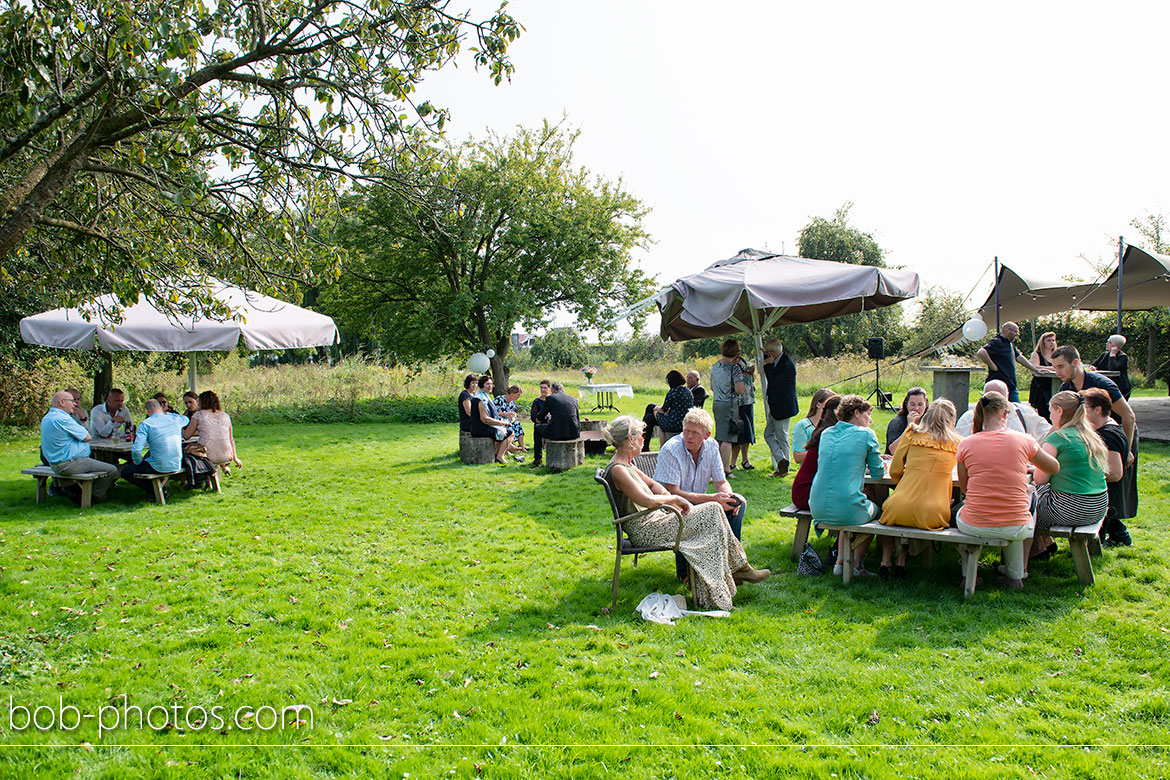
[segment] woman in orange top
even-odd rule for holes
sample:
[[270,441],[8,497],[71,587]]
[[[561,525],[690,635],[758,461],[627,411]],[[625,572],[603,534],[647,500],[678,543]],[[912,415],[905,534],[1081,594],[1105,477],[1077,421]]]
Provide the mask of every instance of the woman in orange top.
[[[880,520],[881,524],[913,527],[928,530],[941,530],[949,527],[952,487],[952,473],[955,463],[955,453],[962,438],[955,432],[956,411],[952,401],[940,399],[930,404],[919,421],[910,425],[906,433],[899,440],[890,465],[890,476],[898,485],[884,504]],[[883,537],[882,561],[878,576],[888,578],[891,574],[890,563],[895,540],[891,537]],[[905,547],[899,545],[897,561],[893,569],[893,577],[906,578]]]
[[1029,462],[1048,474],[1059,473],[1060,465],[1055,457],[1043,451],[1033,437],[1006,428],[1007,418],[1015,409],[1002,393],[987,392],[976,403],[973,420],[973,435],[962,440],[956,453],[959,485],[967,498],[957,517],[958,530],[969,535],[1013,540],[1004,551],[1005,573],[996,580],[1015,588],[1021,588],[1024,573],[1023,540],[1032,537],[1035,521],[1031,513],[1027,468]]

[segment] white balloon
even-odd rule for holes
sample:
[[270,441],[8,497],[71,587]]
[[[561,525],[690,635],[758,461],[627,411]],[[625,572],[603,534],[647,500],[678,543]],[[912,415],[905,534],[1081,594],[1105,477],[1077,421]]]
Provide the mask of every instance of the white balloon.
[[481,374],[487,372],[490,367],[490,360],[486,354],[477,352],[470,357],[468,363],[468,368],[473,372]]
[[493,349],[487,349],[485,355],[486,353],[486,357],[490,359],[495,357],[496,353]]
[[969,340],[973,341],[977,341],[983,338],[986,334],[988,330],[986,323],[977,315],[975,315],[964,324],[962,330],[963,336]]

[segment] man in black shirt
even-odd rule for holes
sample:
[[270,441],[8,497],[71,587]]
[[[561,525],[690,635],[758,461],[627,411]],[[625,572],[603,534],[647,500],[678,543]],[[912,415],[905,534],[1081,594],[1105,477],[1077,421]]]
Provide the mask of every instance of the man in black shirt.
[[1015,364],[1017,363],[1031,370],[1032,366],[1013,343],[1020,333],[1018,325],[1012,321],[1003,324],[1000,333],[978,351],[977,357],[989,367],[989,373],[986,381],[1001,380],[1009,387],[1009,400],[1014,403],[1020,401],[1017,386]]
[[1059,390],[1077,392],[1087,387],[1095,387],[1107,391],[1112,402],[1112,415],[1121,424],[1131,451],[1126,466],[1132,464],[1134,457],[1132,451],[1135,444],[1136,420],[1134,412],[1113,381],[1095,372],[1089,373],[1084,370],[1078,350],[1069,344],[1053,351],[1052,366],[1063,383]]

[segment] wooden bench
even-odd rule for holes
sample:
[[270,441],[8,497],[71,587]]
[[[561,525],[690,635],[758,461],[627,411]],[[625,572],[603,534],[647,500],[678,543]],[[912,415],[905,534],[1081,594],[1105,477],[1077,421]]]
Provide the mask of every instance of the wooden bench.
[[811,511],[797,508],[793,503],[780,510],[780,517],[796,518],[797,522],[793,540],[791,558],[792,562],[798,562],[801,554],[807,545],[812,519]]
[[964,582],[964,597],[970,596],[975,590],[978,563],[984,547],[1007,547],[1013,540],[998,538],[973,537],[952,528],[936,531],[900,526],[888,526],[875,521],[860,525],[837,526],[816,522],[816,528],[828,532],[836,531],[845,535],[845,547],[844,558],[841,562],[843,569],[843,583],[847,585],[852,580],[853,560],[853,536],[863,534],[891,537],[900,540],[900,544],[908,544],[913,540],[930,542],[939,541],[955,544],[960,553]]
[[461,430],[459,440],[459,452],[461,461],[465,464],[474,465],[493,463],[495,459],[495,440],[485,437],[474,437],[469,433]]
[[149,480],[152,485],[154,500],[158,505],[166,505],[164,488],[171,477],[181,476],[185,473],[180,471],[178,472],[157,474],[153,473],[139,473],[134,475],[134,478],[139,479]]
[[103,473],[84,473],[71,475],[67,477],[57,474],[50,466],[41,465],[23,469],[21,473],[35,477],[37,481],[36,496],[35,503],[39,504],[48,498],[48,479],[55,479],[67,484],[76,484],[80,486],[81,494],[80,507],[85,508],[92,506],[92,493],[93,481],[103,476]]
[[1093,584],[1095,580],[1090,555],[1102,555],[1099,535],[1103,520],[1092,525],[1072,527],[1068,526],[1054,526],[1045,531],[1037,531],[1037,535],[1046,534],[1053,537],[1068,538],[1072,557],[1079,582],[1086,585]]

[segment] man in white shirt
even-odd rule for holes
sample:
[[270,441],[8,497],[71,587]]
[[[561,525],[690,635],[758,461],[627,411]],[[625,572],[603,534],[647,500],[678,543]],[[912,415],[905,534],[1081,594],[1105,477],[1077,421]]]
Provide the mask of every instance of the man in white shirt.
[[[1011,430],[1025,433],[1033,437],[1038,443],[1043,443],[1048,433],[1051,429],[1051,424],[1039,415],[1031,405],[1023,402],[1011,402],[1014,410],[1014,414],[1009,414],[1006,427]],[[956,432],[965,438],[973,434],[973,424],[974,404],[972,403],[967,411],[961,416],[956,424]],[[996,391],[1007,397],[1009,392],[1006,383],[1000,380],[991,380],[984,385],[984,393]]]
[[112,437],[116,429],[120,429],[123,424],[132,427],[133,424],[129,410],[124,403],[124,394],[122,390],[115,388],[110,390],[105,403],[95,406],[90,412],[90,431],[94,439],[107,439]]
[[[682,434],[667,441],[659,450],[654,478],[670,492],[685,498],[693,504],[716,502],[725,510],[730,527],[737,539],[741,539],[741,528],[747,504],[743,497],[733,493],[722,466],[718,443],[710,438],[715,424],[709,413],[693,406],[684,418]],[[676,554],[676,571],[681,579],[686,577],[687,567],[685,559]],[[707,493],[708,487],[713,484],[716,493]]]

